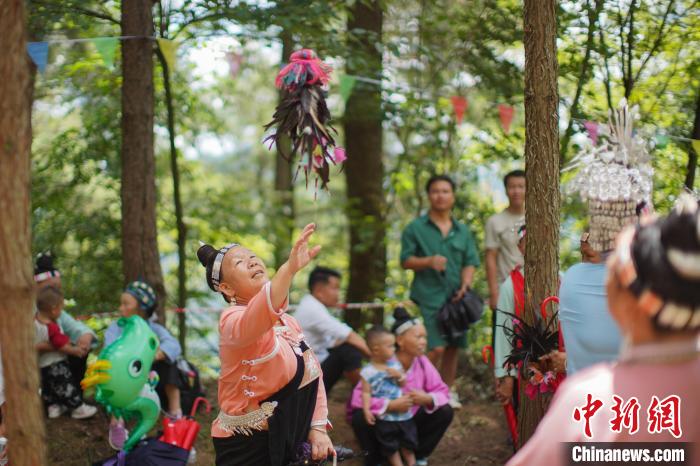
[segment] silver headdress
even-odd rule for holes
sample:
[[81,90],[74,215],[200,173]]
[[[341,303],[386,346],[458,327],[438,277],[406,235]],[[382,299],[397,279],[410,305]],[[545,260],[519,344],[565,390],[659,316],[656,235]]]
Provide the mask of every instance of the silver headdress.
[[565,195],[578,194],[582,200],[588,202],[590,221],[590,244],[596,251],[606,251],[614,249],[616,237],[624,227],[637,221],[637,206],[644,205],[650,208],[652,204],[651,198],[653,169],[645,141],[639,135],[633,132],[633,121],[639,118],[637,107],[628,108],[626,100],[622,99],[616,111],[611,111],[607,128],[600,128],[604,141],[599,147],[588,146],[578,153],[564,171],[576,171],[575,176],[565,185]]

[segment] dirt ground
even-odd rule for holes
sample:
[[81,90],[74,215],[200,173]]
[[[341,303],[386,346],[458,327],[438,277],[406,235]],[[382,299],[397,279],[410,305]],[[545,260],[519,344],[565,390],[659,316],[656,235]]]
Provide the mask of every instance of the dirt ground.
[[[487,466],[504,464],[511,455],[512,450],[507,441],[506,427],[501,408],[493,399],[488,388],[488,381],[477,382],[472,379],[460,379],[457,385],[464,407],[458,410],[451,426],[430,459],[430,466],[456,465],[466,465]],[[84,466],[108,457],[114,453],[109,446],[107,440],[108,417],[102,412],[91,420],[77,421],[67,416],[46,422],[49,440],[49,464],[53,466]],[[331,435],[334,443],[358,450],[359,446],[355,440],[351,427],[345,422],[345,401],[350,389],[349,384],[339,383],[333,390],[329,402],[330,416],[335,428]],[[196,465],[209,466],[214,464],[214,451],[209,435],[209,426],[217,411],[216,402],[216,383],[207,383],[207,394],[213,408],[210,414],[199,413],[196,418],[202,427],[196,443],[197,455]],[[361,459],[342,463],[349,466],[361,466]]]

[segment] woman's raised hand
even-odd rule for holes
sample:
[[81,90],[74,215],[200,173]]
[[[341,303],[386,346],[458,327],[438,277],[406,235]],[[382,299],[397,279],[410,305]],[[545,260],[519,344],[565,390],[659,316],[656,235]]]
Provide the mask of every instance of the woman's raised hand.
[[316,228],[316,224],[310,223],[312,224],[307,224],[291,250],[288,261],[290,270],[293,274],[297,272],[307,265],[319,253],[321,246],[319,245],[309,248],[308,243]]

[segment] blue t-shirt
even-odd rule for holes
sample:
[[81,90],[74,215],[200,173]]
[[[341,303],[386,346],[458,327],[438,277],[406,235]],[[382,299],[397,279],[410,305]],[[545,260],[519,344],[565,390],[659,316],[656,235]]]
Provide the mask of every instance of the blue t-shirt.
[[580,263],[573,266],[564,274],[561,284],[559,313],[567,356],[567,375],[571,375],[585,368],[598,363],[616,360],[622,340],[618,327],[608,310],[605,284],[607,271],[605,264]]
[[[386,371],[380,371],[370,363],[361,369],[361,377],[369,383],[371,388],[371,394],[373,398],[382,398],[390,400],[396,399],[402,396],[402,391],[395,379],[391,378]],[[413,418],[410,409],[404,413],[390,412],[386,412],[378,416],[380,420],[391,421],[405,421]],[[401,364],[395,359],[392,359],[387,362],[387,366],[396,370],[403,371]]]

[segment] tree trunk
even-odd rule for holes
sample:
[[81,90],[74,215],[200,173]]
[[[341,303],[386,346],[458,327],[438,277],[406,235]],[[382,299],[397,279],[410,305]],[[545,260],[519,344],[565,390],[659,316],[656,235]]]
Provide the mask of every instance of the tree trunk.
[[[685,185],[691,192],[694,188],[695,175],[698,163],[698,157],[699,155],[691,143],[688,154],[688,163],[686,173]],[[691,135],[691,139],[700,140],[700,89],[699,87],[697,97],[695,115],[693,130]]]
[[[276,214],[271,225],[274,230],[274,251],[275,267],[279,268],[287,259],[292,242],[295,215],[294,202],[294,187],[292,182],[293,172],[292,164],[277,153],[275,171],[275,194],[273,200]],[[290,33],[283,30],[280,36],[283,44],[281,62],[286,63],[294,49],[294,44]],[[290,152],[291,146],[289,138],[285,136],[279,143],[286,153]],[[282,98],[282,91],[279,92],[279,102]]]
[[[560,196],[559,184],[558,97],[557,79],[558,71],[556,44],[556,0],[525,0],[524,10],[525,86],[525,111],[526,131],[525,148],[527,192],[526,197],[526,219],[528,238],[525,257],[526,300],[525,321],[534,323],[539,304],[546,297],[557,294]],[[545,400],[540,396],[531,401],[522,390],[521,395],[521,408],[519,414],[519,438],[522,446],[531,436],[545,411]]]
[[[384,169],[383,162],[383,144],[381,94],[380,86],[358,81],[347,101],[343,120],[347,155],[345,166],[348,202],[347,207],[350,235],[350,274],[347,295],[347,301],[371,301],[383,294],[386,273],[385,214],[385,202],[383,190]],[[351,8],[347,26],[348,31],[361,31],[349,44],[346,71],[351,75],[367,76],[373,79],[381,79],[382,67],[381,39],[383,14],[381,4],[378,0],[355,2]],[[361,310],[346,312],[346,321],[356,329],[361,322]]]
[[122,41],[123,74],[122,97],[122,175],[121,193],[122,207],[122,246],[124,278],[126,282],[138,279],[148,282],[158,293],[158,314],[160,322],[164,321],[165,290],[160,262],[157,240],[155,167],[153,126],[154,122],[153,35],[152,2],[139,0],[123,0],[122,5],[122,35],[144,37]]
[[26,50],[24,1],[8,0],[0,3],[0,41],[3,45],[4,55],[0,62],[0,128],[0,212],[4,213],[0,226],[0,317],[0,342],[5,384],[7,437],[11,439],[9,450],[11,464],[19,466],[33,466],[46,464],[45,437],[43,412],[39,395],[39,372],[34,345],[33,305],[34,289],[31,261],[31,248],[29,214],[30,202],[31,94],[30,65]]
[[579,78],[570,111],[569,120],[566,130],[561,142],[560,167],[564,166],[566,162],[566,157],[570,140],[573,134],[573,128],[574,120],[580,117],[580,113],[579,104],[584,85],[588,82],[588,70],[590,66],[590,59],[591,53],[594,47],[596,22],[604,5],[604,0],[595,0],[595,7],[591,8],[589,0],[586,4],[588,16],[588,27],[586,47],[584,57],[581,63]]
[[[184,309],[186,305],[187,294],[186,289],[186,247],[187,229],[185,224],[180,189],[180,180],[177,150],[175,144],[175,121],[173,99],[170,80],[171,74],[167,62],[159,48],[157,54],[162,69],[163,75],[167,114],[167,123],[169,135],[171,175],[173,184],[173,192],[177,234],[178,265],[177,274],[178,282],[177,305],[178,309]],[[178,319],[178,335],[183,354],[186,355],[186,315],[183,311],[176,314]]]

